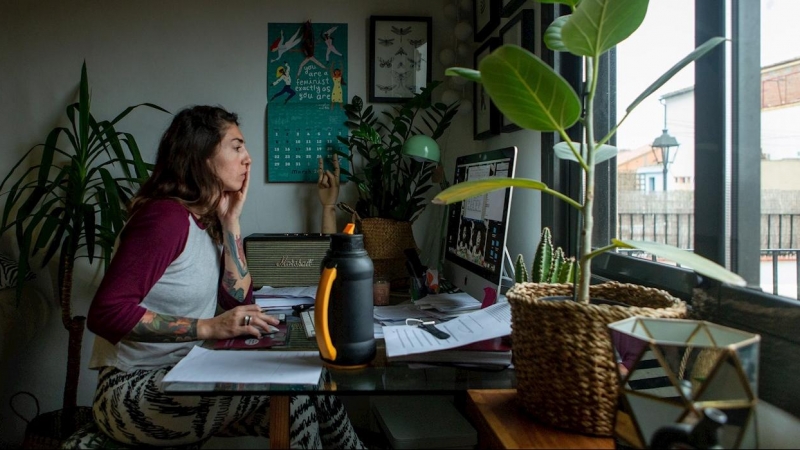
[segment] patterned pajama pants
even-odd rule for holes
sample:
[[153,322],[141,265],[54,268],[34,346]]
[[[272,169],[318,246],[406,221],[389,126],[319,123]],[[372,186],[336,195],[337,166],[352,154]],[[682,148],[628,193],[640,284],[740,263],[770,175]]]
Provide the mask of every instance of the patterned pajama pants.
[[[165,394],[161,388],[161,380],[170,368],[125,372],[107,366],[100,371],[93,409],[96,424],[105,434],[122,443],[155,446],[175,446],[202,442],[213,436],[257,436],[268,437],[270,396],[241,395],[233,396],[176,396]],[[352,426],[341,402],[333,395],[292,396],[290,402],[290,444],[292,448],[364,448]],[[329,377],[325,371],[323,377]]]

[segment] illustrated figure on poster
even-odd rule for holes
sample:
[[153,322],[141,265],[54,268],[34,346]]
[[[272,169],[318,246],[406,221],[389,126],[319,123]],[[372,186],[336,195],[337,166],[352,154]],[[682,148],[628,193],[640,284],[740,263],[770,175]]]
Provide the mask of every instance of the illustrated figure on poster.
[[280,32],[280,37],[274,41],[270,47],[270,52],[277,52],[277,57],[270,62],[278,61],[282,56],[286,52],[291,50],[301,42],[301,38],[300,33],[303,28],[299,27],[297,30],[289,40],[290,41],[284,41],[284,34],[282,29]]
[[296,95],[296,91],[291,86],[292,81],[290,75],[289,63],[284,62],[283,65],[278,67],[276,71],[276,80],[272,83],[273,87],[281,82],[285,83],[282,90],[275,94],[270,99],[270,101],[274,100],[278,97],[288,93],[288,97],[284,100],[284,104],[288,102],[292,97]]
[[347,84],[346,83],[343,77],[343,65],[340,61],[338,67],[335,62],[331,63],[330,72],[333,84],[331,95],[331,100],[330,109],[332,109],[337,102],[341,109],[344,109],[343,104],[343,90],[342,86]]
[[332,34],[338,27],[336,26],[332,27],[322,34],[322,38],[325,43],[327,48],[326,51],[326,62],[328,62],[330,58],[330,54],[333,53],[339,56],[343,55],[334,47]]
[[307,21],[303,24],[302,41],[302,52],[305,57],[298,67],[298,72],[296,78],[299,79],[301,74],[302,69],[307,63],[312,62],[314,63],[323,69],[327,69],[327,67],[315,58],[315,40],[311,22]]

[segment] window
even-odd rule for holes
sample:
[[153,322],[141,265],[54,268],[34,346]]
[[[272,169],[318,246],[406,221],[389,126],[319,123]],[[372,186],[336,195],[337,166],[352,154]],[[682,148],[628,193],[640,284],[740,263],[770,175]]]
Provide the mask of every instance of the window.
[[[761,334],[759,398],[800,416],[800,388],[793,382],[800,367],[800,336],[796,333],[800,312],[800,303],[792,292],[772,294],[772,254],[765,258],[770,269],[765,277],[763,257],[773,244],[784,248],[778,253],[779,281],[784,261],[797,273],[795,248],[800,247],[800,223],[792,209],[800,206],[793,187],[774,195],[785,200],[780,218],[767,215],[768,194],[784,169],[798,179],[799,167],[791,168],[800,152],[800,144],[793,144],[800,115],[793,119],[800,95],[800,83],[795,78],[793,60],[800,57],[800,27],[794,26],[800,5],[794,0],[651,0],[647,20],[627,44],[636,46],[636,36],[649,28],[659,28],[655,42],[638,54],[631,70],[624,43],[611,53],[602,81],[609,91],[600,101],[598,115],[616,124],[616,110],[628,107],[627,91],[632,81],[625,77],[632,73],[648,84],[665,69],[658,70],[653,78],[640,75],[663,58],[669,67],[697,45],[716,35],[730,38],[723,50],[713,52],[687,69],[652,100],[647,119],[652,124],[632,129],[619,128],[616,146],[633,151],[603,172],[609,176],[598,178],[598,203],[606,217],[595,221],[608,227],[595,232],[626,237],[626,229],[637,239],[657,240],[686,248],[729,267],[747,279],[751,287],[716,286],[711,280],[700,280],[692,271],[649,259],[649,255],[604,254],[594,260],[593,273],[598,277],[662,288],[690,302],[696,313],[712,322]],[[576,175],[545,157],[543,151],[543,176],[548,184],[565,192]],[[675,160],[661,160],[646,146],[665,129],[679,139]],[[580,79],[580,68],[571,57],[543,52],[543,58],[574,83]],[[570,213],[543,202],[543,225],[570,226]],[[657,210],[632,210],[639,215],[623,216],[625,208],[633,209],[635,199],[645,195],[642,184],[649,190],[645,204]],[[551,15],[567,14],[559,7],[553,7]],[[552,137],[543,135],[543,149]],[[771,58],[772,53],[797,52]],[[777,159],[784,167],[770,168]],[[545,24],[552,20],[543,9]],[[798,284],[789,274],[789,284]],[[677,208],[693,205],[678,213]]]

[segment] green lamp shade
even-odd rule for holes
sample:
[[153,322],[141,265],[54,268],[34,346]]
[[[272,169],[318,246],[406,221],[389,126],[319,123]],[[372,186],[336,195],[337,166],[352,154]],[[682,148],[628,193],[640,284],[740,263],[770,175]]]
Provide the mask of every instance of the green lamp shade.
[[439,162],[440,158],[440,149],[435,140],[425,135],[414,135],[407,140],[403,145],[402,150],[402,154],[410,157],[418,161],[426,162],[427,161]]

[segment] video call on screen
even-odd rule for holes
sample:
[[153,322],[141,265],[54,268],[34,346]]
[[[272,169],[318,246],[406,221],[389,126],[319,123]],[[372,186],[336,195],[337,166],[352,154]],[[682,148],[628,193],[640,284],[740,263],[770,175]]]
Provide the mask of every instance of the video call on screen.
[[[499,269],[503,254],[502,244],[504,231],[505,205],[507,189],[493,191],[485,195],[467,199],[451,206],[448,223],[448,252],[493,273]],[[469,164],[457,167],[455,183],[477,180],[493,177],[508,177],[509,161],[491,161],[493,162]]]

